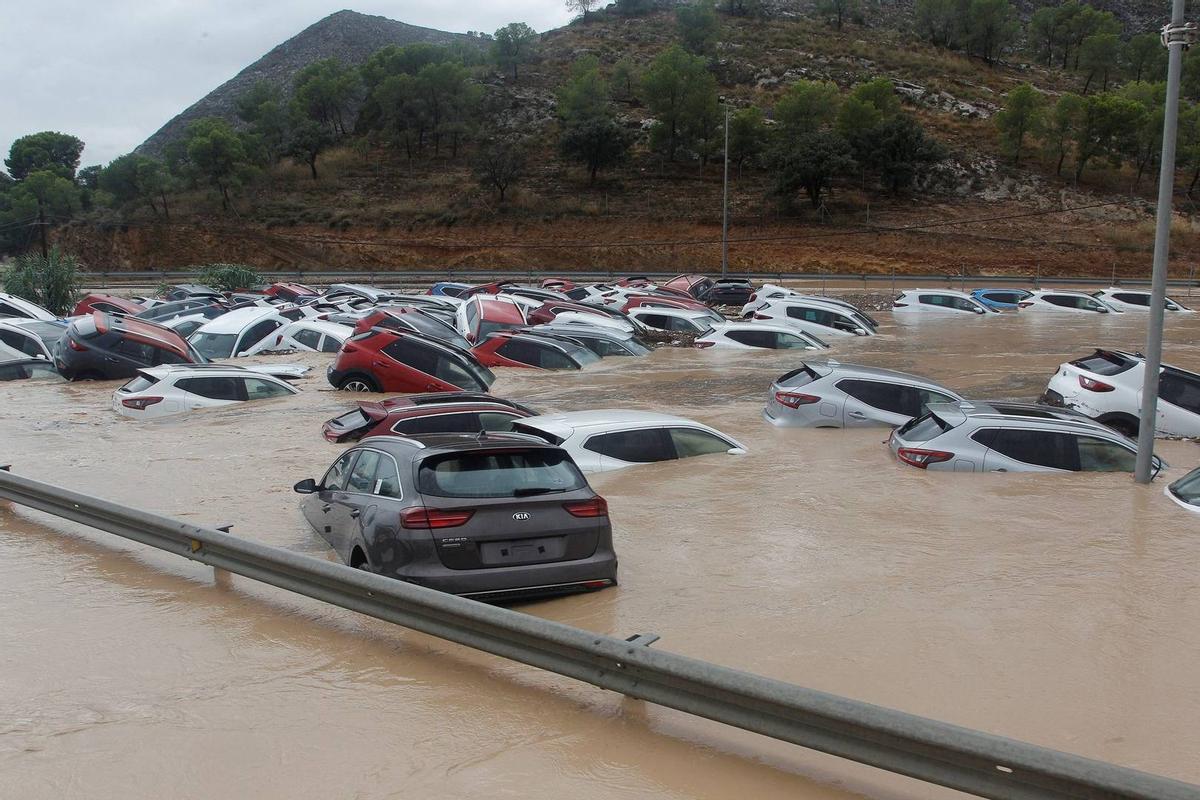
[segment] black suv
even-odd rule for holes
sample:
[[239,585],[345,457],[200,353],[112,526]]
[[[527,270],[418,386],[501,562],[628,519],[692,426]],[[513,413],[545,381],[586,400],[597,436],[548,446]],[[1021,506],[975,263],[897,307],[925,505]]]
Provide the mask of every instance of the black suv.
[[297,492],[310,495],[301,504],[306,519],[348,565],[442,591],[491,601],[596,590],[616,584],[617,565],[606,501],[595,493],[565,450],[532,437],[515,434],[440,434],[407,438],[391,436],[366,438],[340,456],[319,482],[309,478],[294,485]]
[[70,380],[100,380],[130,378],[146,367],[168,364],[207,363],[208,359],[199,353],[175,331],[145,320],[111,315],[103,312],[95,312],[91,315],[74,319],[55,346],[54,361],[62,376]]
[[749,280],[735,279],[718,279],[712,285],[698,294],[696,298],[711,306],[735,305],[742,306],[749,302],[754,290],[753,284]]

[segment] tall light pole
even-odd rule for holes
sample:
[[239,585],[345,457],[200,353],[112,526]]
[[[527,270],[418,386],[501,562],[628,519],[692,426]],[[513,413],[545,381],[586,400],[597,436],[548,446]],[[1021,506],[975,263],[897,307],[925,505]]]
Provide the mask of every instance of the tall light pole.
[[729,105],[725,102],[724,137],[724,172],[723,195],[723,218],[722,241],[722,278],[726,278],[728,274],[728,221],[729,217],[728,198],[729,156]]
[[1196,40],[1197,28],[1194,23],[1183,23],[1185,0],[1173,0],[1171,22],[1162,28],[1162,42],[1169,54],[1154,250],[1149,322],[1145,352],[1145,369],[1140,417],[1135,480],[1143,484],[1149,483],[1153,476],[1153,458],[1161,361],[1166,286],[1175,166],[1177,125],[1183,51]]

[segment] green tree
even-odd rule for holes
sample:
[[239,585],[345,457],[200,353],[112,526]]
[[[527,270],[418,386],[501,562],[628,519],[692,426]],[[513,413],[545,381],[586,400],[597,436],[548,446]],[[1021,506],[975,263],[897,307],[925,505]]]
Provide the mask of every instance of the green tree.
[[774,111],[774,116],[785,136],[796,136],[814,131],[832,124],[837,117],[840,104],[840,96],[836,84],[828,81],[799,80],[791,85],[777,102]]
[[1028,136],[1039,129],[1046,104],[1045,96],[1028,83],[1023,83],[1013,89],[1006,95],[1003,109],[995,115],[995,122],[1004,152],[1012,157],[1014,166],[1018,166],[1025,142]]
[[859,11],[859,0],[817,0],[816,7],[818,13],[835,26],[836,30],[841,30],[846,19]]
[[830,130],[811,130],[788,139],[783,147],[772,158],[770,166],[774,176],[772,191],[774,195],[789,202],[803,189],[813,209],[820,208],[823,193],[829,188],[834,178],[852,171],[857,167],[849,143],[839,134]]
[[1157,80],[1165,73],[1166,57],[1166,49],[1162,47],[1159,35],[1149,33],[1134,35],[1123,45],[1121,59],[1124,71],[1136,82],[1141,82],[1145,76],[1151,80]]
[[717,100],[716,81],[707,70],[703,59],[689,54],[677,45],[672,45],[655,59],[642,77],[643,98],[656,120],[651,132],[652,142],[657,148],[666,152],[669,161],[674,161],[678,147],[688,142],[689,133],[697,129],[695,115],[706,113]]
[[511,68],[514,82],[519,79],[519,65],[529,62],[538,38],[536,31],[524,22],[515,22],[498,29],[494,35],[492,53],[497,64],[503,68]]
[[45,131],[24,136],[17,139],[11,145],[9,155],[4,161],[13,180],[21,181],[31,174],[38,171],[49,170],[68,180],[74,180],[75,174],[84,145],[83,141],[73,136],[57,132]]
[[557,113],[564,122],[580,121],[586,118],[604,116],[608,110],[610,94],[608,85],[601,74],[599,60],[594,56],[589,55],[576,60],[572,66],[569,79],[560,88],[557,94]]
[[51,224],[68,220],[80,206],[80,189],[74,182],[63,177],[59,168],[51,164],[45,169],[26,174],[8,193],[14,208],[22,219],[36,216],[42,257],[47,257],[49,253],[47,231]]
[[1187,193],[1190,198],[1200,180],[1200,106],[1189,103],[1182,103],[1179,114],[1177,154],[1179,163],[1182,168],[1189,170],[1192,174]]
[[837,113],[836,128],[850,143],[860,164],[866,165],[870,163],[870,153],[873,148],[872,140],[879,126],[902,113],[892,82],[881,77],[856,85],[842,103]]
[[966,38],[968,51],[982,58],[989,66],[1020,36],[1020,29],[1015,8],[1006,0],[971,0],[966,26]]
[[1063,165],[1072,148],[1072,133],[1084,104],[1084,99],[1078,95],[1069,93],[1061,96],[1046,118],[1043,128],[1043,137],[1048,153],[1056,162],[1056,175],[1061,175]]
[[879,172],[881,183],[894,195],[913,186],[935,165],[945,159],[945,150],[939,143],[928,136],[918,122],[908,115],[901,114],[882,121],[872,134],[872,145],[869,152],[869,165]]
[[56,247],[40,255],[26,254],[17,257],[14,263],[4,275],[4,291],[33,302],[59,316],[66,316],[70,314],[82,293],[81,265],[76,257],[63,253]]
[[1135,83],[1126,83],[1116,92],[1122,97],[1137,104],[1142,111],[1125,140],[1126,155],[1131,160],[1136,171],[1132,189],[1136,192],[1146,171],[1157,163],[1161,150],[1165,111],[1165,83]]
[[755,106],[739,110],[731,115],[729,126],[729,158],[737,166],[739,177],[743,166],[747,161],[754,161],[763,153],[767,140],[767,129],[763,110]]
[[172,180],[162,162],[139,154],[127,154],[112,161],[102,170],[99,179],[100,188],[112,195],[116,202],[122,204],[146,204],[155,216],[162,215],[169,218],[167,194],[172,188]]
[[634,99],[638,78],[637,68],[632,60],[627,57],[623,57],[614,64],[611,75],[611,83],[616,96],[624,100]]
[[566,0],[566,6],[569,11],[577,12],[581,14],[584,21],[587,21],[590,12],[596,8],[601,4],[601,0]]
[[620,164],[627,154],[631,138],[614,119],[607,117],[594,117],[565,125],[559,139],[560,150],[564,157],[583,162],[589,174],[589,182],[594,184],[598,171]]
[[1105,158],[1114,166],[1120,164],[1123,154],[1128,148],[1128,141],[1135,131],[1143,112],[1138,103],[1113,93],[1103,93],[1085,97],[1074,118],[1071,130],[1071,137],[1075,153],[1075,182],[1081,179],[1087,164],[1098,158]]
[[235,98],[235,107],[238,117],[249,125],[250,132],[258,138],[258,144],[262,151],[261,159],[266,165],[275,164],[284,153],[288,132],[289,119],[288,112],[276,87],[265,81],[259,81],[251,89]]
[[719,32],[719,24],[712,0],[701,0],[693,4],[679,6],[676,10],[676,23],[679,36],[684,48],[693,54],[702,55],[711,52],[716,43]]
[[212,185],[220,193],[223,210],[228,210],[230,202],[230,191],[238,181],[239,171],[246,163],[246,156],[242,142],[226,120],[216,117],[206,117],[189,124],[185,139],[187,161],[194,167],[198,176]]
[[951,48],[960,48],[966,37],[966,23],[970,0],[916,0],[914,11],[914,19],[917,31],[924,38],[936,46]]
[[349,110],[358,102],[361,85],[359,71],[343,64],[336,58],[329,58],[310,63],[296,74],[291,104],[292,108],[328,128],[329,132],[336,137],[344,136],[349,130]]
[[725,0],[725,11],[732,16],[737,16],[744,17],[761,15],[763,12],[763,8],[761,0]]
[[1036,10],[1030,19],[1027,33],[1030,47],[1035,54],[1047,67],[1051,66],[1056,54],[1060,51],[1064,37],[1063,21],[1055,6],[1045,6]]
[[205,265],[199,268],[197,282],[226,292],[253,290],[264,285],[266,281],[252,268],[243,264],[214,263]]
[[372,94],[373,101],[377,104],[379,111],[378,127],[387,135],[393,145],[403,147],[410,162],[414,159],[414,154],[422,149],[429,122],[424,103],[422,90],[417,79],[413,75],[399,74],[388,77],[376,86]]
[[1110,76],[1118,67],[1121,50],[1121,42],[1116,34],[1104,33],[1090,36],[1082,42],[1079,52],[1079,65],[1087,75],[1082,94],[1086,95],[1094,80],[1098,78],[1101,80],[1101,91],[1107,91]]
[[1065,42],[1062,67],[1066,69],[1070,55],[1074,55],[1073,69],[1079,69],[1082,43],[1088,38],[1094,35],[1111,34],[1119,34],[1121,27],[1112,12],[1100,11],[1087,4],[1080,4],[1073,0],[1069,0],[1059,7],[1064,16]]
[[486,142],[480,149],[475,160],[475,173],[482,186],[497,191],[499,202],[503,203],[509,189],[523,178],[526,172],[528,146],[525,142],[515,138],[503,137]]
[[335,140],[327,127],[315,120],[301,114],[294,119],[289,129],[286,151],[291,157],[309,166],[312,180],[318,180],[317,161],[319,157]]

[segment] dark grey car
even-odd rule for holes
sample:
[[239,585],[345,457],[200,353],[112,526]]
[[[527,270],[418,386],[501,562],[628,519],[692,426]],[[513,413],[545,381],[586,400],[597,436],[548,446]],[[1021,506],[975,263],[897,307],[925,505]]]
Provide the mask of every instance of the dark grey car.
[[593,491],[568,454],[560,448],[527,436],[510,434],[468,435],[449,434],[414,437],[369,437],[344,453],[318,482],[310,479],[296,483],[295,491],[309,495],[301,505],[306,518],[346,564],[438,590],[490,601],[595,590],[616,584],[617,559],[614,552],[606,502]]

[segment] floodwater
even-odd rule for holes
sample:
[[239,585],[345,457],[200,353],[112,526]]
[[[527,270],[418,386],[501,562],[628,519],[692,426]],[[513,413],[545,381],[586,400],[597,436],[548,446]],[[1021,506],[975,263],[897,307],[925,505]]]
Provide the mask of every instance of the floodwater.
[[[1122,474],[932,474],[892,462],[881,430],[776,430],[758,416],[770,380],[797,364],[797,355],[662,349],[639,361],[608,359],[580,375],[504,369],[494,392],[548,410],[629,407],[677,412],[716,426],[744,442],[751,452],[639,467],[594,478],[593,485],[610,500],[622,585],[600,593],[523,605],[521,610],[607,634],[658,633],[658,647],[807,686],[1194,782],[1200,782],[1200,520],[1163,497],[1164,479],[1142,488]],[[212,570],[102,533],[0,503],[0,797],[7,798],[552,798],[942,798],[957,794],[623,697],[245,580],[213,581]],[[322,440],[318,426],[354,401],[323,384],[324,355],[295,356],[318,367],[296,398],[148,424],[121,419],[108,407],[115,384],[0,384],[0,458],[24,475],[199,522],[233,524],[236,535],[326,559],[330,551],[302,520],[291,484],[320,474],[341,449]],[[882,336],[837,343],[831,357],[925,374],[972,396],[1035,399],[1058,363],[1100,345],[1139,349],[1145,316],[1004,315],[900,325],[881,313]],[[1200,319],[1172,319],[1167,331],[1167,360],[1200,368]],[[1174,477],[1200,463],[1198,444],[1173,440],[1159,445]]]

